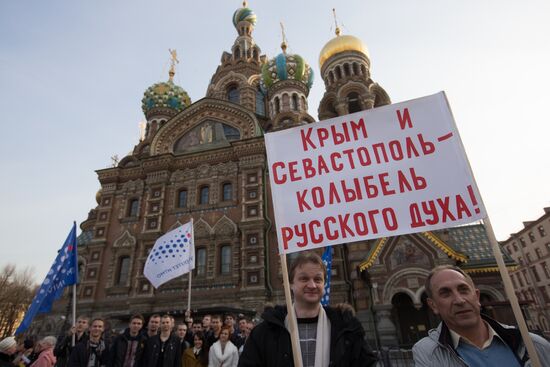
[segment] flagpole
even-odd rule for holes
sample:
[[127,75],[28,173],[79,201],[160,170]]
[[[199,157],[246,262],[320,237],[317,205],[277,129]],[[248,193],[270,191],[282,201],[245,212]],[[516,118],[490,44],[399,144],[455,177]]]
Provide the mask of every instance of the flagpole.
[[[72,287],[72,326],[76,328],[76,294],[77,288],[76,290],[76,285],[78,281],[78,255],[77,251],[76,230],[76,221],[73,221],[73,225],[75,229],[75,243],[73,244],[74,248],[74,253],[75,253],[74,257],[76,262],[75,261],[76,271],[75,278],[76,280]],[[72,336],[72,345],[74,348],[76,341],[76,331]]]
[[[76,327],[76,282],[72,287],[72,326],[75,327]],[[76,338],[76,332],[72,334],[72,344],[73,348],[75,346]]]
[[299,347],[299,337],[298,333],[296,316],[292,302],[290,290],[289,278],[288,269],[286,258],[286,253],[280,254],[280,259],[282,270],[284,290],[287,309],[287,314],[289,322],[291,340],[292,348],[293,355],[294,367],[303,367],[302,358]]
[[506,268],[502,253],[495,235],[493,229],[489,216],[483,219],[484,224],[487,229],[487,233],[500,273],[508,300],[512,308],[513,313],[516,319],[523,340],[533,366],[538,367],[542,366],[531,338],[516,295],[514,289],[508,270]]
[[[189,274],[188,294],[187,301],[187,310],[191,311],[191,299],[192,279],[192,273],[193,269],[191,269],[188,274]],[[191,230],[192,238],[193,254],[194,254],[194,228],[193,218],[191,218]],[[195,261],[194,256],[194,255],[193,256],[193,262]]]

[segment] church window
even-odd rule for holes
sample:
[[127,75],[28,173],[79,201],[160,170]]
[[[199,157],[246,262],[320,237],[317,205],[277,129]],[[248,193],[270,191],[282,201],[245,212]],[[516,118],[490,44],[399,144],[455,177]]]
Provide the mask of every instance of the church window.
[[205,205],[209,203],[209,186],[202,186],[200,189],[199,204],[201,205]]
[[347,98],[348,102],[348,112],[351,113],[357,112],[361,111],[361,107],[359,101],[359,97],[357,93],[355,92],[351,92],[353,93],[348,94]]
[[350,76],[350,68],[349,64],[345,63],[347,64],[344,64],[344,72],[345,76]]
[[278,97],[276,97],[274,101],[275,105],[275,112],[276,114],[280,113],[280,98]]
[[357,63],[353,63],[352,66],[354,76],[355,75],[359,75],[359,68]]
[[206,274],[206,249],[204,248],[198,248],[196,253],[197,259],[196,275],[199,276],[205,276]]
[[118,274],[116,284],[119,285],[126,285],[129,278],[130,262],[130,257],[128,256],[124,256],[119,259],[119,261]]
[[342,79],[342,72],[340,66],[337,66],[336,69],[336,74],[337,80]]
[[232,85],[228,88],[227,93],[227,97],[229,101],[230,102],[235,103],[239,103],[239,91],[237,87],[238,86]]
[[223,197],[223,201],[228,201],[232,200],[232,184],[230,183],[224,183],[222,186]]
[[229,245],[222,245],[220,249],[220,274],[225,275],[229,275],[231,272],[231,246]]
[[329,75],[329,79],[331,84],[334,83],[335,80],[334,76],[334,72],[332,71],[330,71]]
[[183,189],[178,192],[178,203],[177,207],[180,208],[184,208],[188,205],[187,204],[188,193],[186,189]]
[[297,111],[298,109],[298,98],[297,94],[293,94],[292,96],[291,103],[291,108],[293,111]]
[[138,215],[139,204],[139,200],[137,199],[132,199],[129,201],[128,210],[128,216],[131,217],[137,217]]
[[260,115],[261,116],[265,116],[265,105],[264,94],[259,89],[257,90],[256,91],[256,114]]
[[541,280],[539,275],[535,267],[533,267],[535,266],[531,267],[531,270],[535,279],[536,282],[540,282],[540,280]]
[[361,68],[362,74],[366,76],[367,74],[367,70],[365,66],[366,65],[361,65]]

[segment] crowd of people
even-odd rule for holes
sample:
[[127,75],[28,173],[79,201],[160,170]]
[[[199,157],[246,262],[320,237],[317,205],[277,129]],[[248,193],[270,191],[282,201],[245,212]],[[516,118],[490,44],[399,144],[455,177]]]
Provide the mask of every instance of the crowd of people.
[[[377,358],[366,341],[364,329],[349,305],[321,306],[320,301],[324,293],[327,270],[320,257],[311,251],[299,254],[290,267],[290,281],[296,317],[299,343],[292,347],[287,309],[283,306],[266,307],[262,316],[263,321],[256,326],[252,321],[241,315],[237,318],[233,315],[205,315],[201,320],[193,319],[189,310],[185,314],[185,322],[177,324],[172,316],[155,314],[149,317],[146,324],[143,315],[132,315],[127,328],[116,337],[105,333],[104,319],[79,317],[74,327],[58,341],[52,336],[48,336],[33,344],[29,339],[18,343],[13,336],[0,340],[0,367],[28,366],[36,367],[294,367],[293,350],[301,359],[303,367],[368,367],[377,364]],[[517,328],[501,324],[480,313],[479,292],[470,276],[461,269],[453,266],[440,266],[433,269],[427,278],[425,287],[428,297],[428,305],[441,319],[441,324],[413,347],[415,366],[529,366],[532,359]],[[531,338],[542,366],[550,366],[550,343],[542,337],[530,334]]]
[[6,338],[0,342],[0,367],[24,366],[41,367],[161,367],[204,367],[213,366],[236,367],[246,339],[254,325],[252,321],[242,315],[236,320],[233,314],[219,315],[205,315],[201,320],[193,319],[190,312],[186,312],[185,321],[177,325],[173,316],[155,314],[149,317],[146,324],[144,316],[137,314],[132,315],[128,326],[122,333],[115,335],[105,333],[105,321],[100,318],[90,319],[84,316],[78,318],[75,326],[71,328],[67,334],[57,340],[55,336],[47,336],[35,345],[31,339],[26,339],[18,343],[14,337]]

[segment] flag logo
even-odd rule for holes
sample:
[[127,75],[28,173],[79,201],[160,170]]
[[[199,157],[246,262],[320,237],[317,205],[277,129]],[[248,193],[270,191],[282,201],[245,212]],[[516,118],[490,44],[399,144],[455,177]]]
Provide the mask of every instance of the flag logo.
[[194,246],[192,222],[189,222],[167,233],[158,239],[149,254],[144,269],[144,275],[153,285],[156,288],[170,280],[186,273],[194,269]]

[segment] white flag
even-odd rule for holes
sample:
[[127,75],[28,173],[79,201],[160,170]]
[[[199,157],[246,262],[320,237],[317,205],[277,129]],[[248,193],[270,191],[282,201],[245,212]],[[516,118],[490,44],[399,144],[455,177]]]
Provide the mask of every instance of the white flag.
[[148,257],[144,269],[144,275],[152,284],[155,288],[172,279],[189,272],[195,268],[194,240],[192,222],[189,222],[169,232],[162,236],[157,240]]

